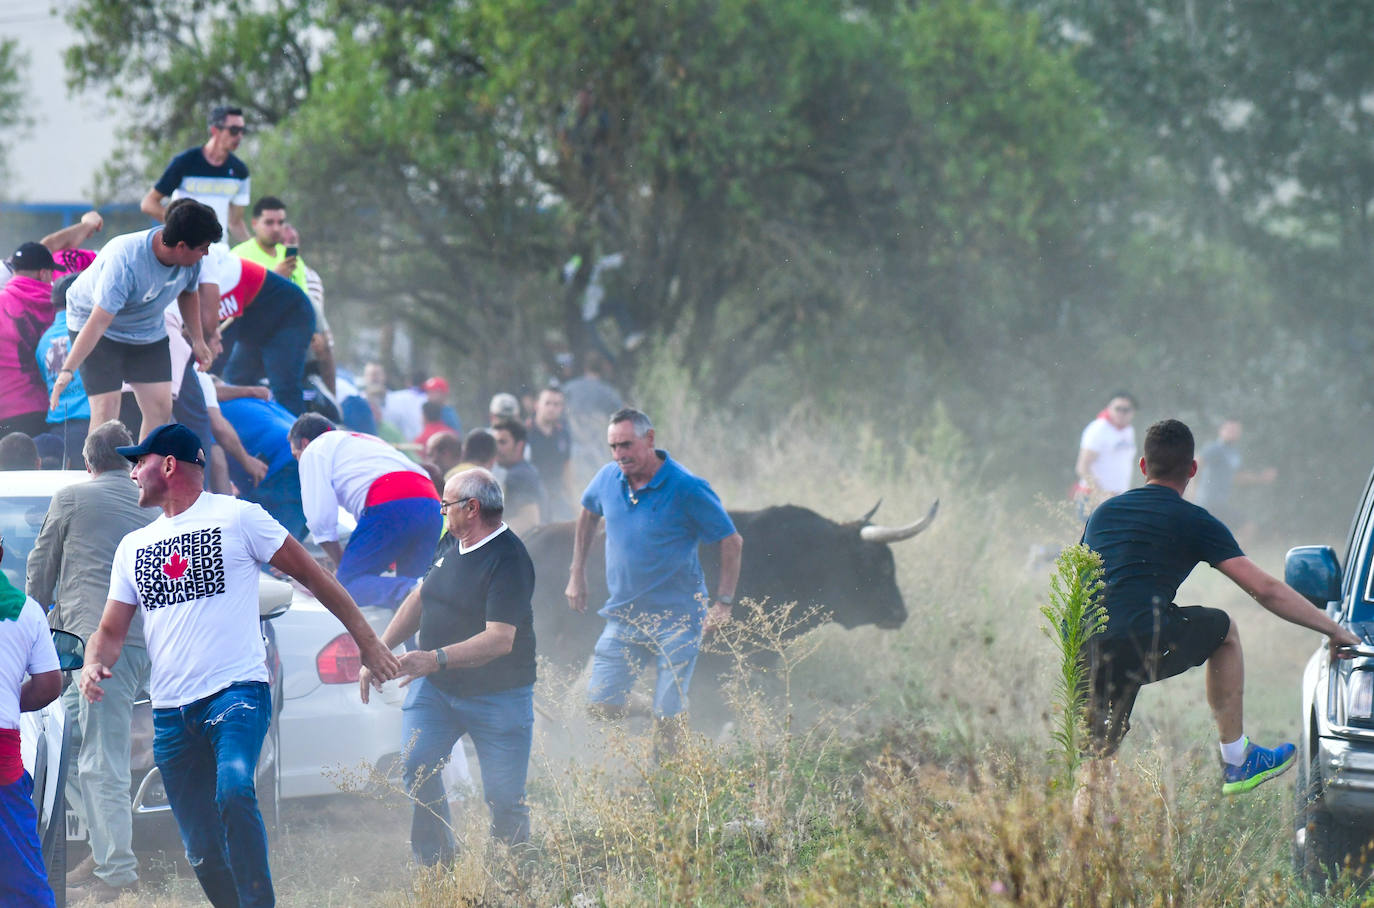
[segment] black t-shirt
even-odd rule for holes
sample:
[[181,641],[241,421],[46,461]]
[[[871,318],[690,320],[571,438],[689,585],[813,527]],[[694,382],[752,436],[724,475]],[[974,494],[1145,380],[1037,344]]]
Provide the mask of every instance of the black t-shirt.
[[535,581],[534,567],[522,541],[509,528],[476,549],[460,555],[456,544],[438,558],[421,586],[421,618],[418,639],[421,648],[431,650],[467,639],[485,630],[488,620],[514,625],[516,632],[512,652],[476,668],[451,667],[427,676],[436,686],[455,696],[478,696],[533,684],[536,676],[535,646],[531,600]]
[[1154,628],[1156,611],[1172,604],[1178,588],[1198,563],[1205,562],[1213,566],[1243,554],[1230,531],[1206,510],[1183,499],[1176,491],[1163,485],[1149,484],[1106,500],[1089,517],[1082,541],[1103,557],[1105,580],[1104,600],[1108,613],[1107,637],[1152,633]]
[[546,490],[561,491],[564,467],[571,457],[571,435],[566,423],[560,420],[555,426],[551,434],[546,435],[533,423],[527,432],[527,444],[530,454],[529,460],[538,472]]

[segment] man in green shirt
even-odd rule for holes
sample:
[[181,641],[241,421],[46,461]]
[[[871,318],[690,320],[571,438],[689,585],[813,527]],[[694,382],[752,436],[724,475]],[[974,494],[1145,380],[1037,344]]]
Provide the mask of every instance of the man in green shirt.
[[286,222],[286,206],[279,198],[272,196],[263,196],[253,205],[251,223],[253,237],[232,248],[233,254],[265,266],[279,275],[292,281],[308,294],[306,265],[297,254],[287,255],[288,248],[283,241],[283,229]]

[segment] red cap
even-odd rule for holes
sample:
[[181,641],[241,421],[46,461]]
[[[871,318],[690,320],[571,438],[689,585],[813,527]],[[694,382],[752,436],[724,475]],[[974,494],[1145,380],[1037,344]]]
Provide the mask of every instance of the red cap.
[[447,380],[439,376],[433,376],[428,379],[421,385],[421,389],[427,392],[432,391],[437,391],[441,393],[448,393],[450,389]]

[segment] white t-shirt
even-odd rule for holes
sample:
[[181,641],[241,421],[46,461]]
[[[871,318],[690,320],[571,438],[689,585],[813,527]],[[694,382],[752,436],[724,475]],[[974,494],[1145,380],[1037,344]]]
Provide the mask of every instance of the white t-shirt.
[[319,436],[310,442],[300,457],[299,467],[303,508],[309,529],[316,542],[336,541],[338,537],[338,508],[342,505],[355,519],[361,516],[371,484],[386,474],[407,471],[429,478],[424,470],[391,445],[375,436],[334,429]]
[[1097,456],[1091,464],[1090,470],[1098,486],[1110,494],[1119,494],[1131,488],[1132,472],[1136,463],[1136,452],[1134,428],[1130,425],[1119,429],[1100,416],[1085,428],[1081,437],[1080,448],[1095,452]]
[[34,599],[28,597],[17,619],[0,621],[0,728],[15,729],[19,728],[20,708],[20,691],[25,675],[34,675],[57,670],[60,666],[47,621],[42,609]]
[[150,694],[154,708],[180,707],[204,698],[240,681],[268,681],[263,642],[259,625],[259,565],[268,562],[282,546],[288,532],[258,505],[206,491],[185,511],[174,517],[163,516],[124,537],[114,556],[109,598],[143,608],[145,636],[151,663]]

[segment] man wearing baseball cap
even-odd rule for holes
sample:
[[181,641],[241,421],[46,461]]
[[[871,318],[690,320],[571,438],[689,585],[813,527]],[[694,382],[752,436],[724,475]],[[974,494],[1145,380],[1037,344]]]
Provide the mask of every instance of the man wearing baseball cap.
[[16,431],[32,436],[46,431],[47,390],[37,364],[36,353],[39,340],[53,320],[54,311],[51,296],[54,261],[48,249],[37,242],[26,242],[20,246],[9,260],[14,270],[14,277],[0,289],[0,437]]
[[271,697],[259,620],[259,572],[268,563],[297,579],[342,622],[359,646],[362,662],[381,678],[396,677],[400,662],[379,640],[344,589],[261,506],[203,490],[204,448],[194,431],[173,422],[151,430],[140,444],[115,449],[134,464],[132,478],[139,488],[139,505],[160,507],[164,515],[122,539],[114,555],[109,594],[100,625],[89,641],[79,689],[93,703],[103,697],[102,683],[113,676],[135,609],[141,607],[151,669],[149,686],[154,718],[154,755],[191,864],[210,902],[216,905],[262,906],[274,903],[265,832],[256,797],[254,771],[271,718]]
[[422,383],[421,390],[425,392],[427,401],[439,405],[440,409],[440,421],[451,429],[455,435],[461,435],[462,429],[460,420],[456,412],[450,403],[450,386],[448,381],[441,376],[433,376]]

